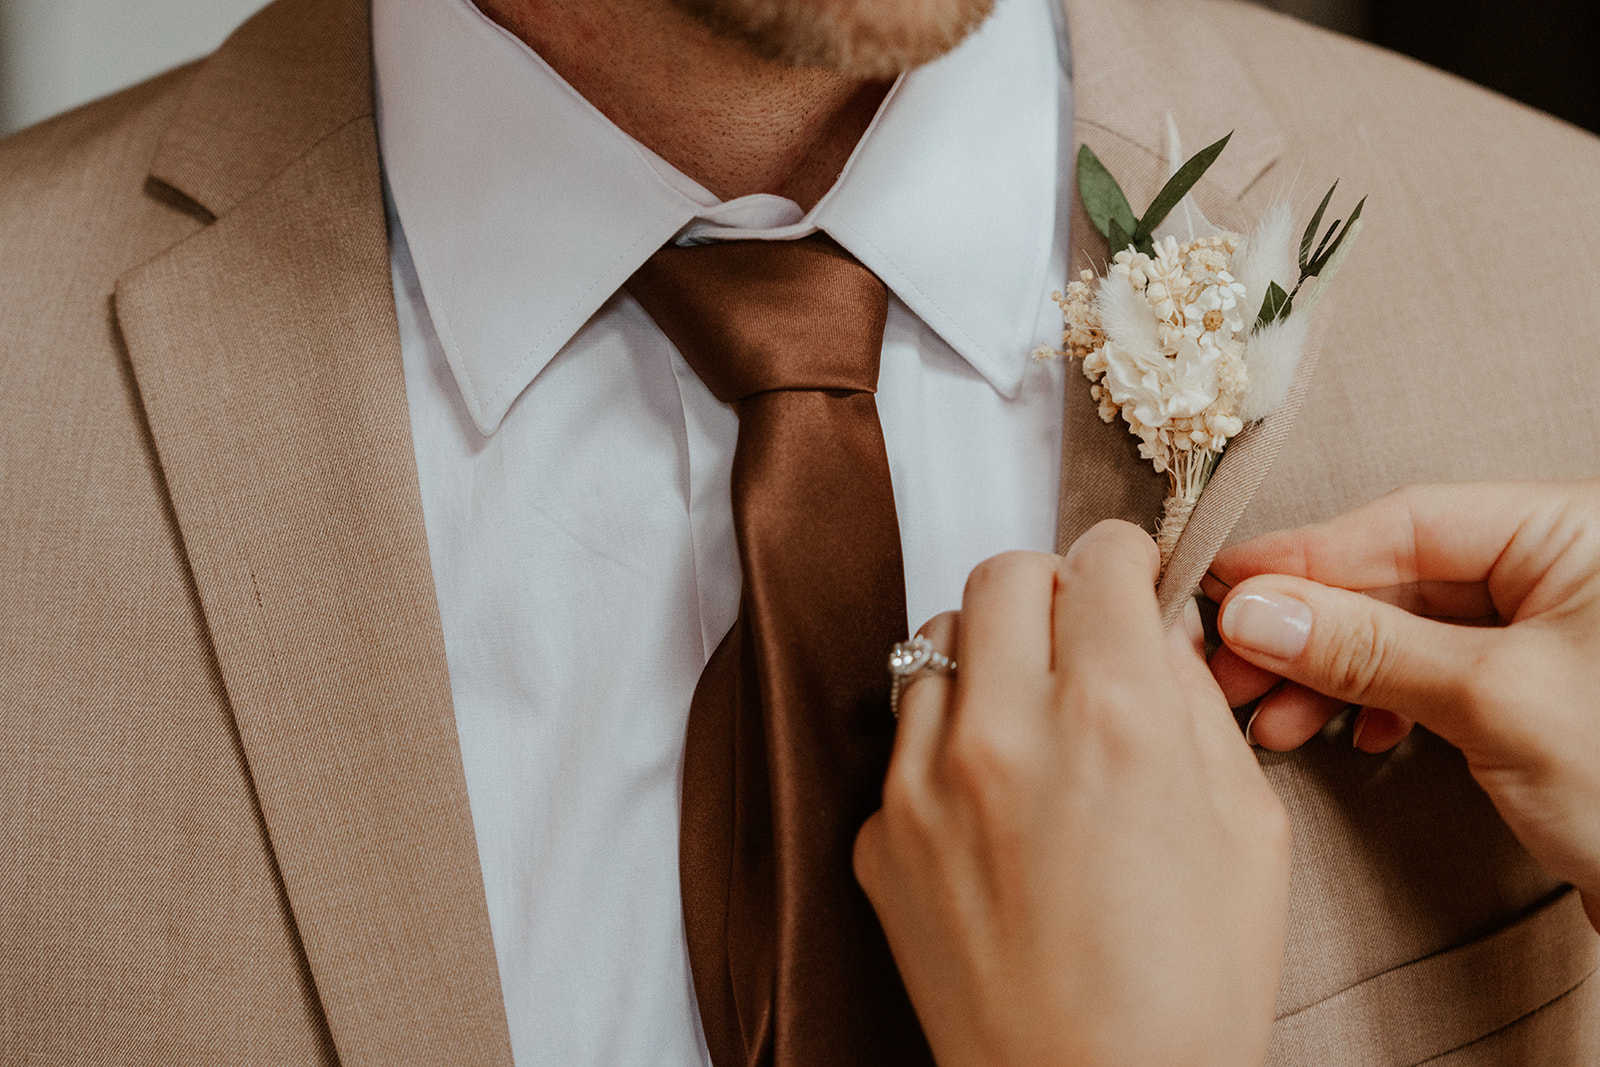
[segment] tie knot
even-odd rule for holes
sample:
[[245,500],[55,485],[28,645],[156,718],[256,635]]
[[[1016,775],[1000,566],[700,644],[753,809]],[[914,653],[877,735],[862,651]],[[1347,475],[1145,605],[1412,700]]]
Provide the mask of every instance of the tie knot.
[[632,277],[626,286],[715,396],[731,404],[758,393],[779,390],[875,391],[887,304],[886,288],[867,268],[826,236],[816,235],[799,241],[742,241],[660,249]]

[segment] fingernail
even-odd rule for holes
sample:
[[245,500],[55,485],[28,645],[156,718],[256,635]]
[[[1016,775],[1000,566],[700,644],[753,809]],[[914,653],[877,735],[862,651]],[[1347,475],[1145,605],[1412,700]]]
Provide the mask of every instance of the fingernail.
[[1358,750],[1360,747],[1360,741],[1362,733],[1367,723],[1369,709],[1363,707],[1358,713],[1353,727],[1352,746]]
[[1234,596],[1221,617],[1219,625],[1224,636],[1230,644],[1249,649],[1279,660],[1292,660],[1302,652],[1308,640],[1312,622],[1312,614],[1308,605],[1289,597],[1249,593]]
[[1253,733],[1253,725],[1261,710],[1259,704],[1252,713],[1244,731],[1245,741],[1252,747],[1258,747],[1258,744],[1254,738]]

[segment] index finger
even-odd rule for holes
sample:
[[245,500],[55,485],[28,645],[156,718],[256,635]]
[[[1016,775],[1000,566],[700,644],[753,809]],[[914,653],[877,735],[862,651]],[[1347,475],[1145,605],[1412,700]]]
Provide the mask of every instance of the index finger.
[[1484,582],[1522,528],[1580,483],[1495,482],[1413,486],[1398,490],[1327,522],[1299,529],[1268,534],[1223,550],[1213,562],[1210,576],[1230,587],[1254,575],[1272,573],[1300,577],[1345,589],[1364,590],[1422,582]]

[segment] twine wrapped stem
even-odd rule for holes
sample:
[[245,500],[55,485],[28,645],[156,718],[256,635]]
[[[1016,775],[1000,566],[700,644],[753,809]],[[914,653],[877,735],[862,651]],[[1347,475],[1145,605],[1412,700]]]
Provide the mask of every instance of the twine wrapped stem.
[[1159,522],[1155,539],[1159,550],[1161,571],[1163,573],[1182,534],[1221,456],[1221,449],[1191,449],[1174,452],[1169,469],[1170,492],[1164,503],[1162,516]]
[[1181,496],[1170,496],[1165,500],[1163,514],[1158,525],[1156,541],[1159,552],[1161,573],[1164,573],[1179,539],[1198,502],[1198,497],[1191,499]]

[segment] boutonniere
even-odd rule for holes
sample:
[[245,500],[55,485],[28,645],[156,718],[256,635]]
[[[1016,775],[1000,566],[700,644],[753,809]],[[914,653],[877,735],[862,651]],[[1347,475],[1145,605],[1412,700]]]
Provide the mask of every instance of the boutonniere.
[[1248,236],[1211,226],[1188,194],[1227,146],[1231,133],[1181,164],[1173,130],[1173,174],[1143,214],[1136,217],[1119,184],[1091,149],[1084,145],[1077,158],[1077,188],[1087,214],[1115,252],[1103,277],[1086,270],[1055,298],[1064,313],[1063,351],[1041,349],[1041,359],[1062,355],[1080,359],[1102,419],[1110,424],[1120,415],[1139,442],[1140,455],[1169,477],[1170,489],[1156,533],[1163,568],[1231,437],[1275,411],[1287,396],[1305,345],[1312,312],[1355,242],[1364,198],[1345,221],[1321,228],[1338,183],[1329,190],[1295,246],[1293,222],[1287,201],[1275,205]]

